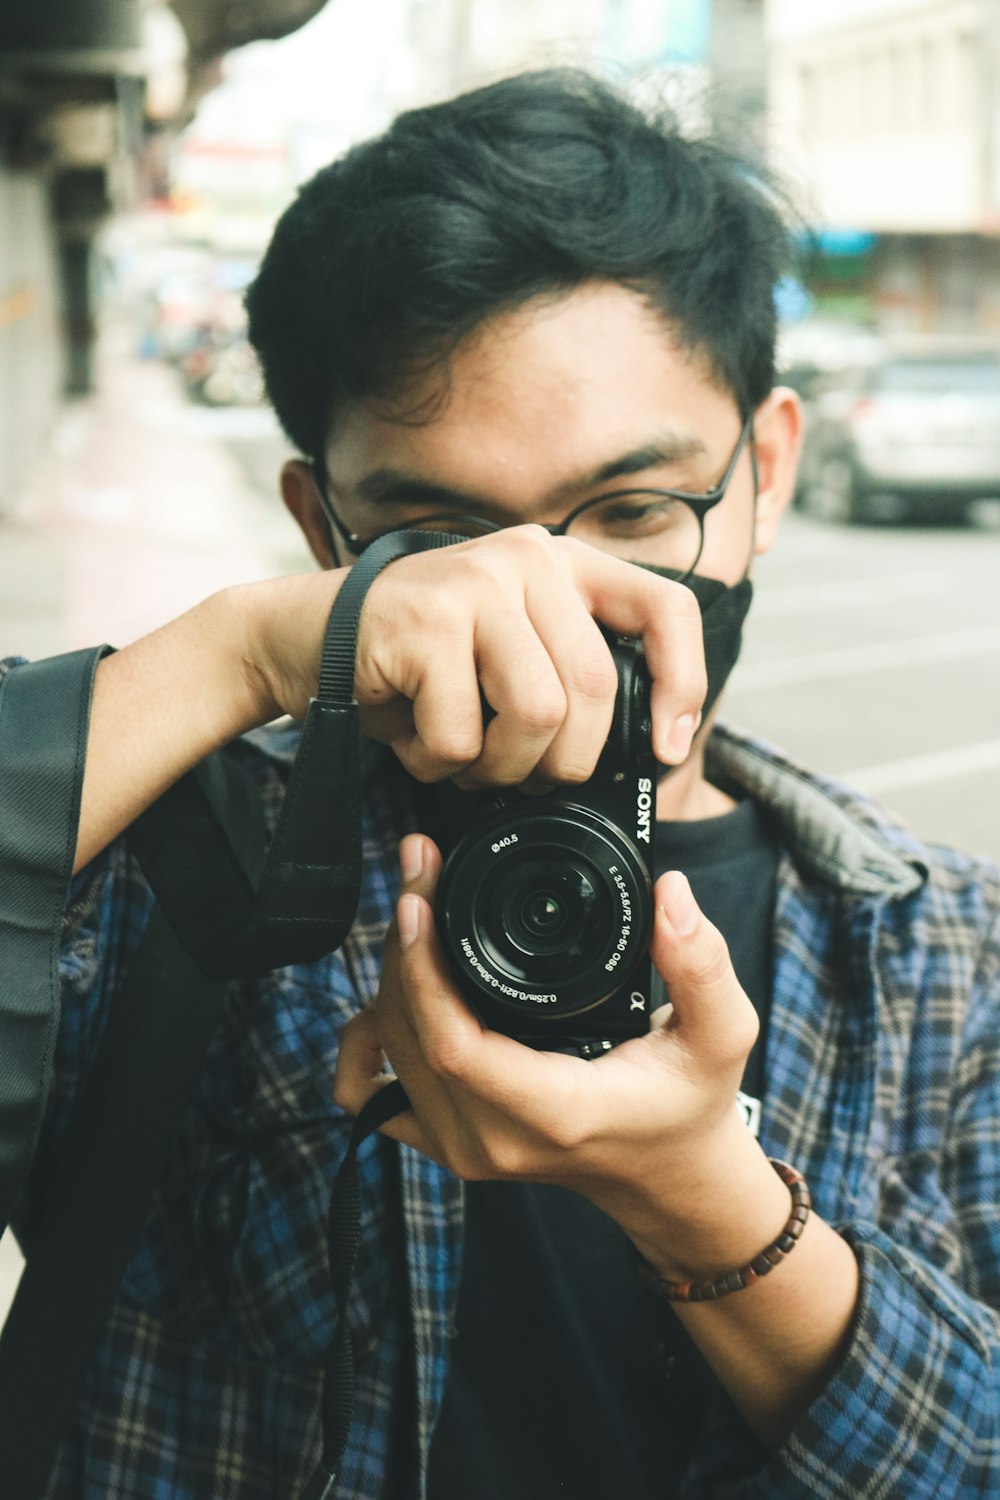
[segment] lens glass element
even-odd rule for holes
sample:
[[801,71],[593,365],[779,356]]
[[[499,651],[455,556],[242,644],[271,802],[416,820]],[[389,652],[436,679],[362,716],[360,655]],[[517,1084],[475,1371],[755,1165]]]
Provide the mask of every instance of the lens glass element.
[[587,862],[568,850],[542,850],[530,858],[511,861],[498,874],[498,879],[485,881],[480,898],[475,904],[475,926],[480,942],[507,970],[539,983],[557,974],[567,977],[578,965],[590,962],[610,934],[612,910],[595,871],[587,869]]
[[652,887],[642,854],[617,824],[582,804],[523,799],[517,803],[515,816],[505,803],[495,816],[470,829],[445,862],[438,890],[438,930],[458,977],[472,998],[529,1016],[533,1026],[584,1012],[624,987],[647,953]]

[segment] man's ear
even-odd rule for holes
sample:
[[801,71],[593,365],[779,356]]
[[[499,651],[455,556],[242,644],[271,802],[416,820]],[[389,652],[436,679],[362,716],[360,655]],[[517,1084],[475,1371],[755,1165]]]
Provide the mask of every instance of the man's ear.
[[330,524],[322,505],[311,465],[303,459],[291,459],[283,465],[280,477],[280,487],[283,501],[299,527],[314,557],[322,569],[331,569],[340,565],[335,554]]
[[776,386],[754,414],[754,439],[758,481],[754,550],[756,554],[766,553],[772,544],[782,515],[793,496],[803,428],[802,408],[797,394],[789,388]]

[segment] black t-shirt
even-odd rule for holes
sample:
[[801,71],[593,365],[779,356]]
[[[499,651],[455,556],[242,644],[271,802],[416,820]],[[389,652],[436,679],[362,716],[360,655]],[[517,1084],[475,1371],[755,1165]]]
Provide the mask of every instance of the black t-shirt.
[[[474,1183],[466,1189],[466,1239],[456,1321],[443,1405],[430,1456],[429,1500],[665,1500],[686,1467],[708,1391],[715,1379],[666,1304],[638,1281],[631,1244],[620,1228],[582,1197],[566,1189],[513,1183]],[[749,800],[727,815],[699,822],[658,825],[658,871],[683,869],[705,914],[726,934],[737,975],[761,1016],[761,1036],[744,1074],[743,1091],[759,1099],[763,1083],[763,1046],[771,989],[771,932],[778,845],[763,813]]]

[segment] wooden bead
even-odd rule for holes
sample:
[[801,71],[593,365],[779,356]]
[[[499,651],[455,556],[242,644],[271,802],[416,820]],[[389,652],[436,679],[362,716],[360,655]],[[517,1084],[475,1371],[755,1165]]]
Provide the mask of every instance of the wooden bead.
[[788,1221],[776,1239],[743,1267],[709,1281],[700,1283],[670,1281],[660,1276],[653,1267],[640,1260],[639,1267],[644,1279],[661,1295],[670,1301],[694,1303],[716,1300],[720,1297],[745,1289],[768,1274],[790,1254],[798,1241],[811,1211],[811,1196],[804,1177],[787,1163],[769,1157],[771,1166],[790,1190],[792,1198],[792,1208]]

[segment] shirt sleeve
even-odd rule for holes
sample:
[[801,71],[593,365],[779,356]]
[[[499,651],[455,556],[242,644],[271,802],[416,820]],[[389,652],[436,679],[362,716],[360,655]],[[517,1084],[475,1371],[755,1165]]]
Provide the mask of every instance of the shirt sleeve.
[[896,1231],[861,1221],[837,1226],[854,1250],[860,1266],[860,1293],[850,1346],[838,1370],[777,1452],[766,1457],[733,1410],[720,1424],[720,1444],[684,1496],[731,1500],[851,1500],[864,1495],[904,1500],[990,1500],[1000,1494],[1000,1146],[1000,942],[996,925],[987,939],[967,1007],[957,1063],[951,1070],[948,1126],[936,1167],[936,1188],[952,1220],[947,1241],[909,1217]]
[[57,964],[59,1012],[50,1079],[38,1141],[14,1224],[18,1237],[27,1245],[47,1197],[49,1182],[105,1034],[111,1012],[151,914],[153,897],[122,835],[71,880],[61,923]]
[[949,1495],[956,1500],[991,1497],[1000,1492],[1000,1336],[996,1311],[961,1290],[954,1280],[870,1225],[841,1229],[857,1255],[861,1271],[859,1303],[851,1346],[839,1370],[782,1447],[748,1483],[725,1488],[718,1493],[747,1500],[769,1497],[855,1500],[861,1495],[899,1496],[911,1500]]
[[0,663],[0,1225],[8,1223],[15,1209],[35,1150],[50,1088],[59,1014],[58,956],[62,921],[75,851],[93,678],[106,646],[29,664],[12,658]]

